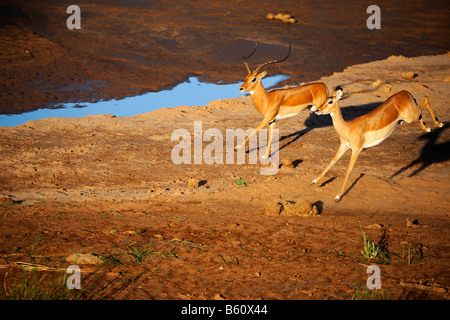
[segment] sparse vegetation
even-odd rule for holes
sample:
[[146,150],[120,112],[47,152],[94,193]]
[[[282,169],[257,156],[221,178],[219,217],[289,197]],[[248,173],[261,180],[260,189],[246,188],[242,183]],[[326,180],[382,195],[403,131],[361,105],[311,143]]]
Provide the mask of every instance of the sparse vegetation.
[[366,287],[363,291],[359,291],[356,287],[355,291],[352,296],[352,300],[388,300],[390,295],[390,293],[386,294],[384,292],[382,289],[378,290],[379,289],[368,290]]
[[364,286],[364,290],[361,291],[359,287],[359,266],[358,266],[355,290],[352,296],[352,300],[388,300],[390,295],[390,291],[387,295],[382,289],[375,289],[369,290],[365,284]]
[[391,259],[390,257],[390,253],[387,248],[386,229],[383,229],[382,234],[380,239],[377,244],[371,240],[370,236],[366,236],[366,235],[360,223],[359,223],[361,231],[363,238],[363,249],[361,252],[366,259],[378,259],[380,263],[389,263]]
[[408,265],[412,264],[412,261],[416,259],[420,262],[424,258],[422,246],[421,244],[416,248],[415,248],[409,243],[403,243],[402,246],[402,254],[401,259],[406,260]]
[[0,299],[11,300],[68,300],[71,296],[71,290],[68,289],[66,285],[67,275],[65,272],[53,273],[49,273],[46,279],[40,275],[38,271],[36,270],[29,272],[24,270],[22,276],[19,282],[15,282],[11,285],[6,285],[6,280],[7,276],[5,275],[4,283],[0,290]]

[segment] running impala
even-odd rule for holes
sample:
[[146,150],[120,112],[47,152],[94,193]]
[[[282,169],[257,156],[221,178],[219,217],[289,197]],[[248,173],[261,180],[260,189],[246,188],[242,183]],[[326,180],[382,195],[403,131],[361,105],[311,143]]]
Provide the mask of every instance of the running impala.
[[269,70],[261,71],[262,68],[273,64],[284,62],[289,57],[291,50],[291,45],[289,45],[289,52],[283,59],[269,61],[258,65],[252,72],[246,60],[253,55],[257,48],[258,42],[254,49],[248,56],[242,57],[242,60],[248,72],[246,79],[240,88],[240,92],[249,92],[254,105],[256,109],[263,117],[262,121],[249,136],[246,137],[245,141],[235,148],[237,150],[243,147],[251,137],[267,125],[269,125],[269,134],[265,158],[269,157],[271,153],[271,146],[272,134],[276,121],[285,118],[295,116],[305,109],[312,106],[319,107],[325,101],[328,96],[328,89],[324,83],[313,83],[291,88],[266,91],[261,82],[261,79],[266,76]]
[[358,117],[350,121],[344,121],[338,102],[343,94],[342,88],[338,87],[333,93],[319,108],[314,107],[310,109],[318,114],[331,114],[333,125],[340,138],[341,143],[335,155],[329,164],[325,169],[317,178],[312,181],[312,184],[317,183],[350,147],[352,154],[340,193],[334,199],[339,202],[344,191],[345,185],[360,153],[363,149],[375,146],[379,144],[391,135],[395,129],[399,121],[405,121],[409,123],[419,119],[422,129],[427,132],[432,131],[426,125],[422,117],[422,111],[425,105],[428,109],[436,126],[442,127],[443,123],[438,121],[430,104],[428,97],[424,97],[420,105],[417,105],[412,95],[407,91],[403,90],[393,95],[381,105],[367,114]]

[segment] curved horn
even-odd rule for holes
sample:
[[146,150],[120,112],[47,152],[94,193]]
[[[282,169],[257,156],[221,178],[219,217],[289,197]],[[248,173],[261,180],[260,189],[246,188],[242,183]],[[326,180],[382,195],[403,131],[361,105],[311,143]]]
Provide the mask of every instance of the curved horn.
[[257,42],[254,49],[253,50],[249,55],[245,56],[244,56],[241,58],[245,66],[248,71],[249,75],[251,72],[250,68],[249,66],[245,60],[249,58],[253,55],[257,48],[259,43]]
[[259,65],[255,70],[256,73],[258,73],[261,68],[265,66],[273,64],[278,63],[284,62],[289,56],[291,52],[291,41],[289,44],[289,49],[288,53],[284,58],[277,60],[273,60]]

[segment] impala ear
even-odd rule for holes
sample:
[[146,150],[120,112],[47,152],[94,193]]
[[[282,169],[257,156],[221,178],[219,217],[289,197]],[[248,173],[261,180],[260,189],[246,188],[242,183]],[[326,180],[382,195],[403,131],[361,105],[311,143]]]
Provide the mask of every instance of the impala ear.
[[270,69],[268,69],[264,71],[259,74],[260,79],[261,78],[264,78],[266,76]]
[[335,95],[336,101],[338,101],[342,98],[343,94],[343,89],[341,87],[337,87],[335,91]]

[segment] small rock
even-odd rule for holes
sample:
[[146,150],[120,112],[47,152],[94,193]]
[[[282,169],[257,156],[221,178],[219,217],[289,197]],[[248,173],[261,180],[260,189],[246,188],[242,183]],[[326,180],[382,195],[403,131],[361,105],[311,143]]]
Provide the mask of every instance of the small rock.
[[278,203],[278,201],[274,201],[274,202],[267,203],[264,207],[264,213],[265,215],[274,216],[279,216],[281,212],[282,208],[282,204]]
[[384,87],[384,91],[385,93],[389,93],[390,92],[392,88],[391,84],[386,83]]
[[373,224],[371,224],[366,227],[366,229],[380,229],[384,226],[383,225],[375,223]]
[[318,216],[318,211],[317,207],[312,205],[308,200],[303,200],[299,202],[288,201],[280,199],[281,200],[274,201],[267,203],[264,207],[264,214],[271,216],[296,216],[301,217],[314,216]]
[[200,180],[192,177],[188,180],[188,188],[198,188],[199,186]]
[[308,200],[303,200],[300,202],[296,203],[286,202],[286,204],[283,204],[283,209],[281,215],[288,216],[298,216],[303,217],[312,216],[316,216],[318,213],[317,207],[312,205]]
[[98,256],[91,254],[75,254],[68,256],[66,259],[67,262],[75,264],[91,264],[95,265],[102,264],[102,260]]
[[272,20],[279,20],[285,23],[289,23],[293,24],[297,22],[297,21],[292,15],[288,14],[278,13],[276,16],[270,13],[266,15],[266,18]]
[[420,224],[419,223],[417,219],[416,219],[412,221],[407,218],[406,219],[406,224],[407,228],[424,228],[428,226]]
[[383,84],[384,82],[382,80],[378,79],[376,81],[372,83],[372,87],[377,87]]
[[286,157],[282,159],[282,163],[281,168],[286,169],[293,169],[294,167],[293,163],[292,165],[292,159],[290,157]]
[[408,80],[413,79],[419,75],[413,72],[404,72],[402,75],[403,78]]
[[414,222],[410,220],[407,218],[406,219],[406,226],[409,227],[407,228],[414,227],[415,224],[418,224],[418,221],[416,220],[414,220]]
[[292,17],[284,17],[286,18],[282,19],[283,22],[288,23],[294,24],[298,21],[294,18]]

